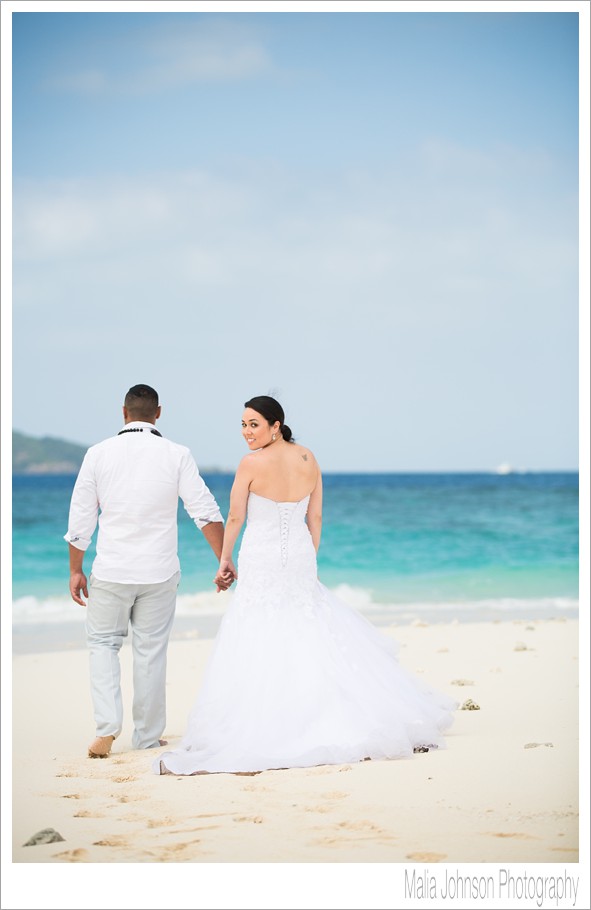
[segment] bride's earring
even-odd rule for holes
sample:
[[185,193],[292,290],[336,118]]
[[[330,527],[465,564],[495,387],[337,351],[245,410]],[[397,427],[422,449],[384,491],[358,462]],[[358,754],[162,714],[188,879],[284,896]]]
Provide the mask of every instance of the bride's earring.
[[276,440],[276,436],[274,433],[272,436],[272,441],[275,441]]

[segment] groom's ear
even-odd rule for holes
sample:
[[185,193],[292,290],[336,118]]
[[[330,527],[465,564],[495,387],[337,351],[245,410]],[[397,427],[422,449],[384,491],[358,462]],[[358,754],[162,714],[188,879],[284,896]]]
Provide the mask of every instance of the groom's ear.
[[160,418],[162,409],[160,405],[159,405],[156,410],[155,417],[156,420]]

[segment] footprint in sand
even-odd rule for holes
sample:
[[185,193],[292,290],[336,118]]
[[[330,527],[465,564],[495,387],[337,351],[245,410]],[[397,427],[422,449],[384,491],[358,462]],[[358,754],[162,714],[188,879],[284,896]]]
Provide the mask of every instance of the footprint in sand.
[[[115,822],[123,822],[128,823],[135,822],[139,822],[142,826],[145,825],[145,815],[142,813],[132,812],[126,812],[120,814],[110,813],[111,819]],[[119,806],[109,806],[106,808],[118,810]]]
[[60,859],[72,862],[83,862],[88,861],[89,856],[88,851],[82,848],[71,850],[59,853],[54,855],[56,859]]
[[74,772],[70,772],[66,771],[66,772],[57,773],[55,778],[74,778],[79,776],[78,774]]
[[122,783],[131,782],[138,780],[137,776],[123,776],[121,777],[117,777],[111,778],[112,782],[118,783]]
[[147,828],[154,828],[170,826],[176,824],[176,820],[168,817],[156,819],[149,819],[146,823]]
[[146,799],[146,797],[144,794],[132,795],[126,795],[110,794],[110,798],[115,800],[120,803],[126,803],[140,801]]
[[385,830],[371,822],[366,820],[350,821],[348,820],[338,823],[339,828],[354,832],[362,832],[383,838],[393,839],[393,837]]
[[263,823],[264,819],[260,816],[235,816],[232,821],[239,822],[251,822],[257,824]]
[[485,832],[486,835],[502,838],[532,839],[539,839],[539,838],[525,833],[519,832]]
[[166,852],[169,854],[177,854],[186,850],[192,846],[202,843],[200,839],[195,839],[185,843],[183,843],[172,845],[166,848]]
[[317,828],[317,830],[330,832],[314,841],[315,843],[330,846],[344,846],[369,840],[388,844],[396,838],[380,827],[367,820],[359,820],[357,821],[343,821],[330,828]]
[[314,839],[310,842],[315,845],[332,847],[333,846],[337,847],[341,847],[345,845],[351,845],[351,842],[346,840],[342,836],[332,837],[327,836]]
[[93,842],[93,846],[121,847],[128,846],[130,841],[124,836],[119,835],[115,835]]
[[221,813],[209,813],[191,816],[196,819],[200,819],[219,818],[223,816],[228,816],[233,813],[227,812]]
[[368,821],[358,820],[360,821],[351,821],[347,820],[338,823],[338,827],[344,829],[357,831],[358,830],[371,830],[378,831],[379,829],[372,823]]
[[319,805],[307,806],[302,807],[306,813],[308,812],[320,814],[324,814],[329,813],[335,811],[335,806],[328,804],[317,804]]
[[75,813],[73,817],[78,818],[104,818],[105,814],[101,812],[92,811],[88,810],[80,810]]
[[168,846],[159,851],[146,851],[146,856],[150,856],[152,862],[173,862],[190,861],[196,855],[200,858],[210,855],[210,851],[204,850],[200,839],[196,839],[192,841]]
[[63,794],[61,798],[68,799],[79,799],[83,798],[81,794],[75,793],[71,793],[73,794]]
[[345,792],[339,791],[329,791],[331,792],[324,793],[319,796],[324,799],[341,799],[346,798],[349,794]]
[[406,858],[414,862],[439,862],[446,859],[448,855],[434,852],[415,852],[407,855]]

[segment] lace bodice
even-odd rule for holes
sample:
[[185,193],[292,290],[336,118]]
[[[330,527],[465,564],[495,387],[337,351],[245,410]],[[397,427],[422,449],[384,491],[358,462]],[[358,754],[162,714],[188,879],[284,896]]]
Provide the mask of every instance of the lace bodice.
[[309,496],[296,502],[279,502],[250,492],[247,509],[247,522],[238,559],[238,583],[245,597],[253,590],[257,592],[257,599],[277,603],[277,594],[289,592],[298,598],[307,597],[310,590],[317,582],[317,571],[316,554],[306,520]]

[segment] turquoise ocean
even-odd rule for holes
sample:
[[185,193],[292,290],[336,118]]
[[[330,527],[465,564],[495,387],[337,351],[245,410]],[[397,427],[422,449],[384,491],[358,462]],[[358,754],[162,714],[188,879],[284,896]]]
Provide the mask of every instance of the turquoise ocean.
[[[477,473],[390,474],[328,474],[324,476],[324,519],[319,561],[319,579],[351,605],[378,624],[426,621],[568,618],[578,616],[579,547],[578,542],[579,487],[577,473],[519,473],[504,475]],[[84,610],[71,601],[68,594],[68,549],[64,539],[74,475],[14,476],[13,481],[13,626],[17,639],[33,629],[39,641],[59,624],[83,624]],[[216,595],[212,582],[216,562],[206,542],[179,503],[179,552],[182,573],[176,621],[185,631],[193,626],[198,634],[213,634],[232,594]],[[203,474],[224,515],[228,509],[232,475]],[[88,551],[84,566],[89,575],[95,546]]]

